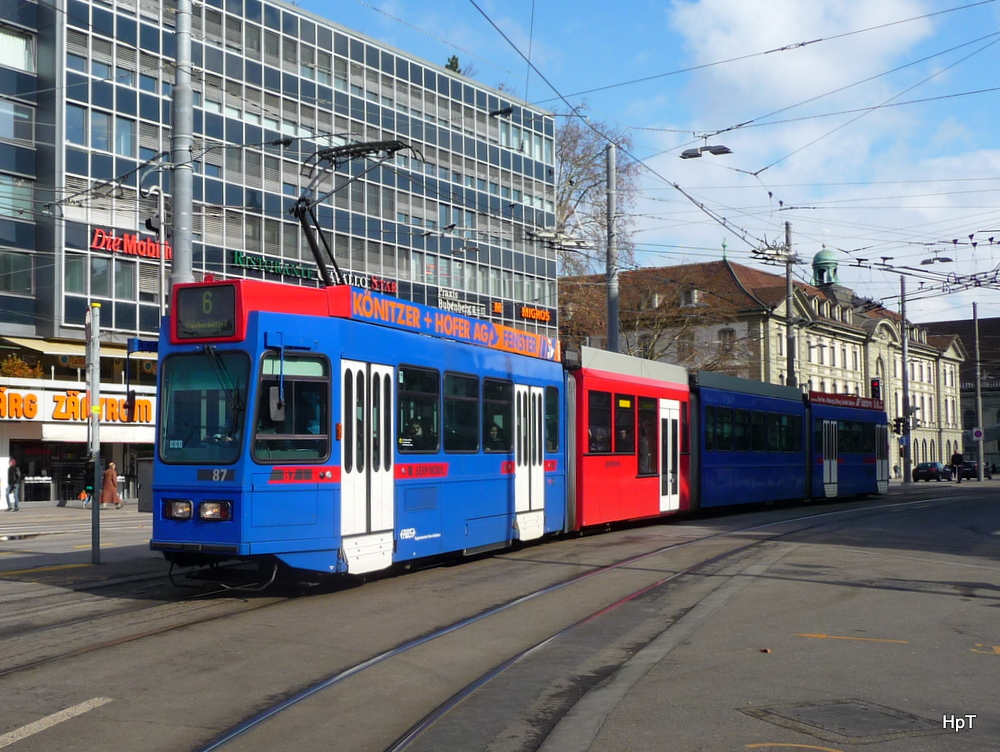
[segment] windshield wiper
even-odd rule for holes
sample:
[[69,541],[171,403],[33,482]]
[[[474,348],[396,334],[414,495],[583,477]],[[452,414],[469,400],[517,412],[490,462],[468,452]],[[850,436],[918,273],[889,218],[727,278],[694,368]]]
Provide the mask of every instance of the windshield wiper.
[[245,407],[242,395],[238,388],[238,384],[235,384],[228,369],[212,345],[205,345],[204,350],[209,361],[223,390],[231,416],[231,421],[226,427],[226,438],[231,438],[235,432],[238,416],[244,411]]

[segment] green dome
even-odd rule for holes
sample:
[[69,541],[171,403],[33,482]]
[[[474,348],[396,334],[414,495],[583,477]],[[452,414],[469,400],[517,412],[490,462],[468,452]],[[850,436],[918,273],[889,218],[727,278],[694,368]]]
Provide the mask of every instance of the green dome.
[[838,262],[836,253],[827,249],[823,249],[815,255],[813,262],[813,266],[821,265],[825,266],[830,265],[836,266]]
[[812,262],[813,274],[813,284],[818,287],[830,284],[839,284],[837,272],[838,262],[836,252],[824,248],[816,254]]

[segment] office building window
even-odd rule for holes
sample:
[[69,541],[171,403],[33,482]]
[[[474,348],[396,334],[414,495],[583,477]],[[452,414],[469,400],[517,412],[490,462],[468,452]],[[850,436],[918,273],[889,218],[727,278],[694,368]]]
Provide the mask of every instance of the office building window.
[[28,254],[5,251],[0,251],[0,292],[9,293],[32,294],[32,277],[31,258]]
[[35,72],[34,56],[32,39],[28,36],[17,32],[12,29],[0,27],[0,65],[28,72]]
[[135,157],[135,121],[117,116],[116,120],[115,141],[115,153],[120,156],[131,157]]
[[65,262],[65,291],[71,293],[86,294],[87,290],[86,284],[87,280],[87,257],[83,255],[73,254],[67,254]]
[[0,101],[0,138],[28,141],[33,141],[33,111],[31,107],[7,101]]
[[86,126],[87,112],[86,108],[76,105],[68,104],[66,111],[66,139],[68,143],[82,146],[86,146]]
[[91,147],[96,150],[111,151],[111,117],[109,114],[93,110],[90,114],[90,123]]
[[91,260],[91,296],[110,298],[111,289],[110,278],[111,280],[110,258],[94,257]]
[[5,216],[24,217],[29,218],[32,207],[33,185],[32,181],[8,175],[0,174],[0,215]]
[[132,261],[115,259],[114,264],[114,279],[115,297],[120,300],[136,300],[136,264]]

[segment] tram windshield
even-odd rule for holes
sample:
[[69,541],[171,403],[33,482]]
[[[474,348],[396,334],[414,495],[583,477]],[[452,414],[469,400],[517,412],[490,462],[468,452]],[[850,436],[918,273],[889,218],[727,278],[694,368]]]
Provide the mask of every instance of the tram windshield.
[[247,390],[249,379],[249,358],[245,353],[232,351],[217,351],[210,345],[200,352],[174,355],[164,361],[161,382],[159,432],[160,457],[164,462],[181,464],[234,463],[239,459],[246,416]]

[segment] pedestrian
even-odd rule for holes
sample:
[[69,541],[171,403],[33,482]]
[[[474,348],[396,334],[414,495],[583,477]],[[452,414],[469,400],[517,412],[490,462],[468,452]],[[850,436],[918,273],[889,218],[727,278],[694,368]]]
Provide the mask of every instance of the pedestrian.
[[107,507],[113,505],[119,510],[122,506],[122,502],[117,490],[118,484],[116,467],[115,463],[111,461],[104,473],[102,483],[102,490],[100,498],[100,506],[102,509]]
[[893,466],[893,474],[896,479],[898,479],[901,477],[901,473],[900,468],[898,464],[897,464]]
[[84,509],[90,509],[93,499],[93,489],[95,470],[95,464],[93,459],[87,461],[83,473],[84,490],[83,493]]
[[951,463],[958,483],[961,483],[962,477],[962,468],[964,464],[964,458],[962,452],[956,451],[951,458]]
[[10,458],[9,462],[6,492],[6,511],[19,511],[19,499],[20,483],[22,479],[21,471],[14,458]]

